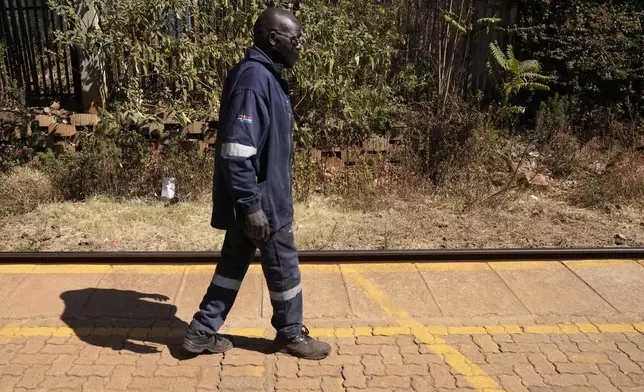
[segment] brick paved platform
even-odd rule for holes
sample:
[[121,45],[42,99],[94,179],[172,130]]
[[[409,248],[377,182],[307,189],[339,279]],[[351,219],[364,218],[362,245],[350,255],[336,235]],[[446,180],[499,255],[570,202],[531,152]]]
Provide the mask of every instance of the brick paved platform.
[[242,286],[238,300],[223,331],[233,338],[235,348],[223,355],[191,356],[179,348],[187,325],[212,277],[213,266],[66,266],[0,265],[0,391],[101,391],[105,390],[188,391],[486,391],[644,391],[644,263],[637,261],[584,261],[564,263],[471,263],[374,265],[302,266],[305,295],[305,322],[312,334],[332,344],[333,354],[323,361],[302,361],[271,350],[270,304],[260,268],[253,266]]

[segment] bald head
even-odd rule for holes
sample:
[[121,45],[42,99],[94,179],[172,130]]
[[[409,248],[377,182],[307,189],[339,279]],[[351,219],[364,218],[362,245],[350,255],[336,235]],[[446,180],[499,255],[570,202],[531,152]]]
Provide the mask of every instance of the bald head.
[[280,8],[271,7],[262,12],[256,21],[254,28],[255,42],[259,43],[267,38],[267,34],[272,30],[283,32],[287,31],[295,27],[299,27],[300,23],[292,13],[287,10]]
[[299,56],[301,49],[301,39],[302,33],[300,23],[292,13],[285,9],[272,7],[267,9],[260,14],[254,26],[254,45],[263,51],[275,62],[283,65],[288,68],[293,67]]

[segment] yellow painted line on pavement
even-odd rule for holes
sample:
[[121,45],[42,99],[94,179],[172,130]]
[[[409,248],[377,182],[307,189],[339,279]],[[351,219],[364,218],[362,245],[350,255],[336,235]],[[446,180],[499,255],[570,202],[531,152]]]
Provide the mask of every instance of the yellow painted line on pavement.
[[340,273],[340,265],[336,264],[326,264],[328,265],[320,264],[305,264],[299,266],[301,272],[308,273],[331,274],[336,274]]
[[7,264],[9,265],[0,264],[0,274],[22,274],[29,273],[37,266],[32,264],[28,265],[24,264]]
[[521,327],[517,325],[505,325],[503,326],[508,334],[518,334],[522,333]]
[[[195,266],[177,265],[118,265],[96,264],[71,264],[49,265],[16,265],[8,264],[6,265],[0,265],[0,274],[89,274],[106,273],[129,274],[157,274],[162,275],[171,274],[182,274],[185,272],[189,274],[213,274],[217,265],[199,265]],[[305,273],[314,273],[325,274],[340,273],[340,265],[300,265],[301,271]],[[261,265],[255,264],[249,266],[248,272],[252,274],[261,274],[262,270]]]
[[448,335],[473,335],[488,334],[484,327],[468,326],[449,326],[448,329]]
[[597,333],[601,332],[599,330],[594,324],[590,323],[575,323],[575,324],[582,333]]
[[183,274],[187,267],[184,265],[114,265],[109,273],[124,273],[147,274]]
[[494,334],[502,334],[506,333],[506,329],[503,326],[499,325],[495,325],[491,326],[487,326],[483,327],[486,329],[487,334],[493,335]]
[[371,336],[373,335],[371,327],[355,327],[353,328],[354,334],[354,336],[358,337],[363,336]]
[[636,332],[634,326],[629,324],[598,324],[596,325],[600,332],[611,333],[632,333]]
[[[351,271],[360,273],[369,272],[381,273],[402,272],[417,272],[417,267],[412,263],[357,263],[355,264],[341,264],[342,268],[343,267],[349,268]],[[301,268],[306,266],[302,265]]]
[[[137,327],[132,328],[122,327],[77,327],[73,328],[69,327],[26,327],[6,326],[0,329],[0,336],[7,337],[32,337],[37,336],[44,337],[48,336],[57,337],[63,337],[76,336],[80,337],[91,336],[117,336],[126,337],[134,339],[160,338],[172,336],[176,336],[179,332],[183,332],[183,329],[166,327],[149,327],[145,328]],[[268,331],[263,328],[232,328],[226,332],[226,334],[249,337],[265,337]]]
[[572,324],[560,324],[559,327],[562,333],[565,334],[576,334],[580,333],[580,331],[578,327],[576,325]]
[[34,269],[29,273],[34,274],[103,274],[112,271],[112,267],[110,265],[96,264],[84,265],[78,264],[80,265],[36,265]]
[[564,261],[564,264],[571,268],[591,268],[614,267],[628,266],[631,267],[642,267],[634,260],[577,260],[573,261]]
[[[216,264],[207,264],[203,265],[190,265],[186,267],[186,274],[203,274],[210,275],[214,274],[216,268]],[[255,264],[251,264],[248,269],[248,273],[253,274],[261,274],[262,270],[261,265]],[[175,268],[180,266],[167,266]]]
[[342,338],[346,338],[353,337],[355,332],[353,328],[334,328],[334,331],[335,337]]
[[309,331],[312,337],[333,337],[335,336],[335,332],[333,328],[314,328]]
[[497,270],[537,270],[552,269],[565,268],[560,262],[544,261],[526,261],[524,262],[490,262],[489,264],[492,269]]
[[560,328],[556,325],[535,325],[533,326],[525,326],[523,329],[524,332],[528,334],[561,334],[563,333]]
[[418,323],[410,321],[407,323],[402,322],[401,324],[414,324],[411,326],[385,327],[373,327],[373,336],[392,336],[409,335],[412,327],[418,327],[419,325]]
[[643,334],[644,334],[644,322],[636,324],[633,325],[633,327],[639,332]]
[[449,345],[441,338],[431,333],[429,328],[425,327],[420,323],[412,318],[410,314],[391,300],[387,294],[379,288],[369,279],[352,267],[342,267],[342,272],[355,283],[385,312],[396,317],[400,327],[391,327],[373,328],[374,335],[387,335],[390,331],[392,335],[410,333],[420,341],[427,345],[430,350],[441,357],[454,370],[463,375],[471,386],[483,392],[494,392],[501,391],[495,381],[491,378],[479,367],[453,347]]
[[15,336],[16,334],[20,329],[20,327],[12,326],[7,326],[0,329],[0,336],[3,336],[8,337]]
[[[587,323],[540,325],[500,325],[478,326],[442,326],[434,325],[424,326],[414,320],[401,320],[402,326],[389,327],[317,328],[311,328],[310,332],[312,336],[343,337],[376,336],[395,336],[414,335],[420,331],[434,336],[471,335],[528,334],[540,334],[544,335],[561,334],[569,335],[582,334],[639,333],[644,335],[644,322],[633,324],[595,324]],[[166,327],[131,328],[123,327],[24,327],[13,325],[8,325],[0,329],[0,336],[6,337],[35,336],[51,336],[55,337],[78,336],[119,336],[135,338],[143,338],[171,336],[182,329]],[[224,333],[228,334],[249,337],[266,337],[271,330],[262,328],[231,328]]]
[[490,266],[485,262],[449,262],[445,263],[434,263],[422,264],[420,263],[416,265],[419,271],[470,271],[489,270]]
[[[303,273],[320,274],[333,274],[340,273],[343,268],[347,268],[357,273],[374,273],[413,272],[468,271],[488,270],[491,268],[495,270],[532,270],[565,268],[565,264],[571,268],[606,268],[624,266],[631,266],[635,267],[644,266],[644,261],[624,260],[583,260],[579,261],[549,262],[542,261],[510,262],[457,262],[435,263],[399,263],[327,264],[304,264],[299,266]],[[213,274],[217,264],[197,265],[154,265],[150,264],[130,265],[88,264],[61,264],[49,265],[27,264],[0,264],[0,274],[93,274],[108,273],[131,274],[184,274]],[[252,264],[249,268],[249,274],[262,273],[261,264]]]
[[342,266],[342,271],[345,276],[347,276],[371,298],[384,312],[394,316],[398,319],[408,320],[412,319],[411,315],[404,309],[400,307],[392,301],[386,293],[377,287],[366,277],[360,273],[360,269],[350,265]]
[[[215,269],[216,265],[212,264],[214,265],[194,265],[188,266],[186,270],[187,274],[214,274]],[[250,267],[249,270],[250,272]]]

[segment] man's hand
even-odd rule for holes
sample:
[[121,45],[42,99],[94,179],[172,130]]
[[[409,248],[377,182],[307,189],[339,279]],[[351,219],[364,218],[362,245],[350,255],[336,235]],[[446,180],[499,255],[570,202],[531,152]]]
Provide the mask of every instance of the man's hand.
[[245,222],[245,229],[246,233],[253,242],[257,245],[265,243],[269,239],[270,235],[269,223],[264,211],[261,209],[256,212],[248,215]]

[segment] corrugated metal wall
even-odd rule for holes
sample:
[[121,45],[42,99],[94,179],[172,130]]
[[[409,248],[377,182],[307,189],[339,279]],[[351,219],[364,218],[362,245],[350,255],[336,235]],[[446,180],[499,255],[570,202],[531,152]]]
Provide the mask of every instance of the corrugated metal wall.
[[5,51],[4,55],[5,69],[21,88],[25,89],[28,100],[46,100],[63,96],[75,95],[75,91],[72,80],[72,65],[70,48],[59,47],[54,43],[53,31],[64,28],[62,19],[51,11],[47,5],[46,0],[0,0],[0,32]]

